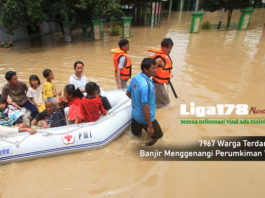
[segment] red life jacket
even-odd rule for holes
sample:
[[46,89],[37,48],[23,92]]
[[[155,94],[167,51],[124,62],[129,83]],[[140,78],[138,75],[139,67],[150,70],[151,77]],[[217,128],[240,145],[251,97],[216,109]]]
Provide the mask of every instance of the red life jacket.
[[126,64],[120,71],[120,75],[122,80],[126,80],[130,78],[131,78],[131,68],[132,66],[131,61],[129,57],[128,53],[127,53],[122,50],[118,48],[116,49],[112,49],[111,52],[112,53],[114,54],[113,60],[114,62],[115,72],[115,76],[117,76],[117,73],[119,62],[120,57],[123,56],[126,58]]
[[157,70],[156,75],[157,76],[153,77],[153,80],[159,83],[167,83],[171,77],[172,69],[173,69],[172,65],[172,61],[169,55],[165,53],[160,49],[150,49],[147,51],[152,52],[156,54],[152,57],[153,59],[160,58],[164,61],[165,65],[164,67],[160,66],[157,67]]

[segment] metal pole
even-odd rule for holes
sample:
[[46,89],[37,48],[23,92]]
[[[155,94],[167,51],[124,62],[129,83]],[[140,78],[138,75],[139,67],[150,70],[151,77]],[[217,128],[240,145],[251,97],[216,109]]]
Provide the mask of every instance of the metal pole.
[[195,12],[198,12],[199,4],[199,0],[196,0],[196,3]]
[[178,97],[172,83],[171,84],[170,78],[168,82],[175,97],[177,100]]
[[183,8],[184,0],[180,0],[179,7],[179,11],[183,11]]
[[172,8],[173,0],[170,0],[169,5],[169,18],[171,16]]

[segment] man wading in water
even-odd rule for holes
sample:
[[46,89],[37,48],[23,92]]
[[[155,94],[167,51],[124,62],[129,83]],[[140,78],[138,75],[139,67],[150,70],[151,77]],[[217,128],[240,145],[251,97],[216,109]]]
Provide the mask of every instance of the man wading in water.
[[157,140],[163,136],[163,133],[161,129],[159,124],[155,118],[156,103],[156,99],[154,87],[152,80],[149,78],[156,75],[156,61],[151,58],[144,58],[141,64],[141,68],[142,72],[133,77],[130,83],[126,94],[132,101],[132,117],[131,130],[133,134],[140,137],[143,128],[147,133],[153,140],[146,144],[150,146],[155,144]]
[[128,54],[129,48],[129,42],[127,39],[123,39],[119,41],[119,48],[117,49],[112,49],[111,52],[112,53],[114,54],[113,58],[115,70],[115,77],[117,84],[118,89],[126,89],[127,87],[127,82],[130,77],[131,79],[131,68],[132,66],[131,61]]
[[166,83],[168,83],[171,77],[172,69],[173,69],[172,65],[172,61],[169,55],[171,51],[174,44],[171,38],[166,38],[162,40],[161,45],[161,49],[150,49],[147,51],[152,52],[156,54],[152,57],[156,62],[157,70],[156,74],[153,78],[153,82],[155,87],[156,93],[156,102],[157,108],[166,107],[169,103],[169,97],[164,85]]

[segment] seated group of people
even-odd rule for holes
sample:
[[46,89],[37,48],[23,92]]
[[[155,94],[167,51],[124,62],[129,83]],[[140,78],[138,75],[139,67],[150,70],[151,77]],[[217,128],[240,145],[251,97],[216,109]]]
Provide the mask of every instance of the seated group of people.
[[[0,135],[4,135],[10,133],[10,131],[7,127],[12,126],[16,126],[15,132],[22,132],[27,131],[32,134],[37,131],[31,127],[36,125],[42,128],[48,128],[62,126],[69,124],[74,124],[88,122],[93,122],[99,119],[101,115],[106,115],[107,111],[111,108],[111,106],[107,98],[100,95],[100,88],[95,82],[88,82],[86,77],[83,74],[84,65],[81,61],[77,61],[74,65],[75,73],[70,77],[69,82],[70,84],[66,85],[64,89],[64,96],[61,98],[61,92],[56,90],[53,82],[54,76],[50,69],[46,69],[43,71],[43,75],[46,80],[42,88],[39,78],[35,75],[31,75],[29,79],[30,88],[27,87],[26,83],[19,81],[15,71],[9,71],[4,75],[8,83],[3,86],[2,93],[0,100],[0,123],[1,131]],[[31,121],[26,124],[23,118],[24,114],[20,107],[23,107],[30,111],[30,116],[27,118]]]

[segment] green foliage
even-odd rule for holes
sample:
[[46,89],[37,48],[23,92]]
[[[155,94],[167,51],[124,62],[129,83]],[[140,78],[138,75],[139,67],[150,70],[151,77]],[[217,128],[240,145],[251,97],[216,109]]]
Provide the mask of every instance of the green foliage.
[[212,12],[220,9],[225,8],[225,10],[230,10],[240,8],[246,8],[251,6],[252,4],[252,0],[202,0],[200,3],[200,7],[201,7],[205,10],[210,11]]
[[94,13],[93,17],[96,18],[106,18],[108,22],[109,21],[117,21],[123,14],[119,0],[95,0],[95,5],[93,13]]
[[203,30],[204,29],[211,29],[211,23],[210,25],[209,21],[205,21],[207,22],[203,22],[201,26]]
[[104,18],[108,21],[116,21],[123,16],[123,13],[121,9],[120,0],[80,0],[79,4],[75,4],[75,8],[78,14],[77,17],[80,21],[85,20],[86,20],[86,23],[91,22],[92,19],[99,19]]
[[2,11],[2,23],[7,29],[7,33],[12,34],[15,29],[19,26],[27,26],[34,30],[36,29],[42,20],[44,15],[41,6],[42,1],[40,0],[39,1],[33,0],[0,0],[0,4]]
[[80,4],[80,0],[59,0],[55,1],[51,0],[41,0],[43,1],[42,6],[43,12],[45,13],[45,17],[44,20],[47,21],[51,21],[59,23],[61,26],[64,22],[68,21],[72,21],[72,18],[76,18],[78,15],[79,10],[76,9],[76,5],[78,5]]
[[214,11],[218,10],[222,8],[221,5],[221,1],[217,0],[201,0],[200,3],[200,7],[204,9],[205,10],[213,12]]
[[227,10],[229,10],[241,8],[246,8],[251,6],[252,4],[252,0],[232,0],[234,1],[228,0],[221,0],[221,6]]
[[111,34],[112,36],[116,35],[120,35],[121,28],[120,25],[115,25],[111,27]]
[[252,7],[252,0],[202,0],[200,6],[205,10],[213,12],[214,11],[219,10],[224,8],[226,12],[228,10],[227,28],[229,28],[231,20],[233,9],[236,9],[241,8],[241,9],[250,7],[251,5]]
[[262,5],[262,0],[254,0],[253,6],[254,8],[258,7]]
[[75,18],[78,24],[91,24],[92,19],[97,19],[104,18],[108,21],[116,21],[122,17],[123,13],[120,4],[120,0],[55,0],[57,1],[51,0],[0,0],[0,6],[2,10],[2,21],[3,25],[8,29],[8,33],[12,34],[15,29],[20,26],[29,27],[33,30],[37,28],[42,21],[53,21],[59,23],[62,27],[62,23],[66,21],[72,21],[73,18]]

